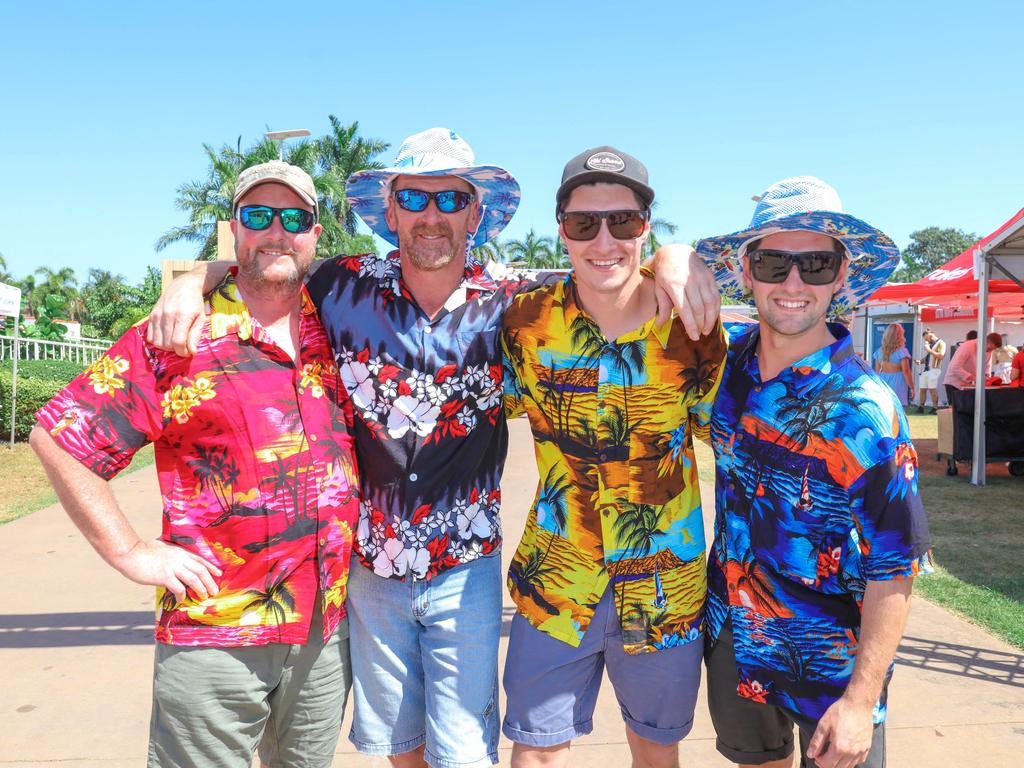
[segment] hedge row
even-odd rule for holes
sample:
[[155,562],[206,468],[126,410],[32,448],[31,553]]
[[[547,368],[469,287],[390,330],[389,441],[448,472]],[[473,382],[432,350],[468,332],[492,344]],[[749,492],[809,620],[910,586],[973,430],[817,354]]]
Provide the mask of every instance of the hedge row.
[[[17,410],[15,421],[15,440],[26,440],[35,423],[34,414],[43,406],[82,370],[84,366],[66,361],[20,361],[18,369]],[[12,379],[12,367],[10,361],[0,362],[0,438],[7,439],[10,433],[10,410]]]

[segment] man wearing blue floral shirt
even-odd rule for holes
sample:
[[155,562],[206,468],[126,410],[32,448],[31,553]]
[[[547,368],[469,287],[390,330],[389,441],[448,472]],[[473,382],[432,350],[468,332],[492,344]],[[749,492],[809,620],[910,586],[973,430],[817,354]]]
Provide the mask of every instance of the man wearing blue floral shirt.
[[708,647],[709,704],[720,752],[741,765],[792,766],[793,724],[798,725],[802,765],[826,768],[883,767],[886,688],[909,606],[913,577],[929,568],[929,536],[917,485],[917,460],[902,407],[889,390],[854,353],[849,331],[825,318],[846,312],[881,286],[898,263],[898,251],[888,236],[844,212],[835,190],[811,176],[777,182],[761,196],[751,225],[740,232],[699,242],[698,253],[713,271],[726,299],[754,303],[760,323],[733,340],[712,418],[712,442],[716,457],[716,534],[709,560]]

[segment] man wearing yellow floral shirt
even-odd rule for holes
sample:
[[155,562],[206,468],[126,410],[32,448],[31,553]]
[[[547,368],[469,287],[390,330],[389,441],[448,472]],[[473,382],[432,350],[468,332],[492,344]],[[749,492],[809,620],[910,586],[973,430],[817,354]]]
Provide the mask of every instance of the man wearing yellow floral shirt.
[[541,483],[510,572],[509,587],[518,611],[513,621],[504,678],[508,702],[503,731],[515,743],[512,766],[565,765],[571,740],[590,731],[603,666],[607,666],[621,709],[635,766],[676,766],[678,742],[690,731],[700,677],[705,582],[703,526],[692,439],[707,436],[710,413],[727,347],[721,325],[695,343],[688,338],[678,318],[657,324],[654,281],[641,270],[641,254],[650,230],[650,208],[654,197],[644,165],[630,155],[608,146],[586,150],[566,165],[557,195],[557,217],[573,270],[563,281],[516,296],[504,319],[506,414],[530,417]]

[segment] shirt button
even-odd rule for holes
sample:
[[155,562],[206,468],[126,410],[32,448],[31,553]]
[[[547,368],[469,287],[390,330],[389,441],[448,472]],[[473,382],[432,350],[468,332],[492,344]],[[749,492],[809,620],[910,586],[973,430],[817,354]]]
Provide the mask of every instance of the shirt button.
[[409,476],[409,481],[414,482],[418,480],[418,475],[415,473],[411,473]]
[[326,544],[326,539],[324,538],[320,538],[319,541],[320,546],[325,546]]
[[610,516],[612,510],[609,508],[605,508],[603,511],[603,515],[606,517]]
[[432,333],[432,328],[429,324],[424,328],[424,332],[428,334]]
[[607,460],[607,453],[602,451],[599,455],[599,460],[603,462]]
[[314,434],[310,434],[309,436],[309,440],[312,442],[316,442],[317,438],[318,437]]

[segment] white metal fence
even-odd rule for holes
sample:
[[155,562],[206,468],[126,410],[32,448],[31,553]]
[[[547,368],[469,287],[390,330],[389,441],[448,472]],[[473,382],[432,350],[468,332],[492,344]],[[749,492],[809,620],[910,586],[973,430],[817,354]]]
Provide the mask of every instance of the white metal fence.
[[[101,343],[63,342],[20,337],[18,341],[19,345],[19,360],[65,360],[85,365],[91,363],[100,357],[110,347]],[[12,360],[14,355],[14,336],[0,336],[0,361]]]

